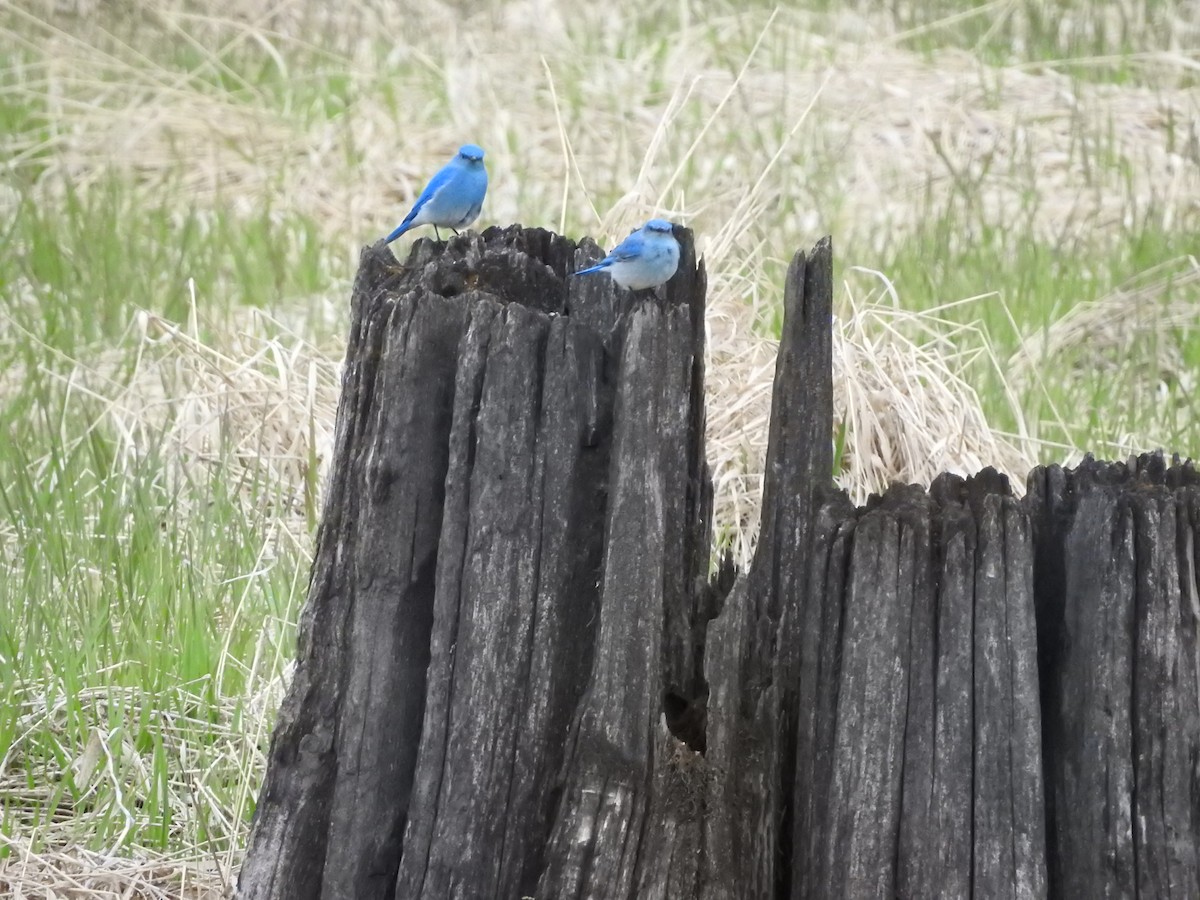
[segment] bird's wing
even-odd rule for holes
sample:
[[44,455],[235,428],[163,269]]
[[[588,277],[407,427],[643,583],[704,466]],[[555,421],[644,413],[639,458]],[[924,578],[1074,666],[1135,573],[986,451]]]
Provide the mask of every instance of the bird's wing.
[[402,223],[407,224],[411,222],[434,196],[451,180],[455,173],[454,168],[448,164],[438,171],[428,183],[419,196],[413,207]]
[[615,248],[609,254],[605,261],[613,262],[633,259],[642,255],[645,243],[644,234],[639,230],[632,233]]
[[640,229],[631,234],[616,247],[600,262],[586,269],[577,271],[575,275],[581,275],[603,270],[610,267],[616,263],[636,259],[643,254],[645,242],[644,236]]

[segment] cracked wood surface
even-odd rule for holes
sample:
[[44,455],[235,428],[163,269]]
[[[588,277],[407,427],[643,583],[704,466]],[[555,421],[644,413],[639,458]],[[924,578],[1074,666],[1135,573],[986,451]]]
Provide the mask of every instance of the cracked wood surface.
[[704,271],[683,228],[681,270],[662,290],[629,294],[605,279],[567,277],[602,253],[596,245],[517,226],[416,244],[403,266],[382,245],[364,249],[356,282],[335,443],[293,677],[275,727],[238,895],[249,900],[588,898],[1198,897],[1200,705],[1197,689],[1197,539],[1200,485],[1192,466],[1158,456],[1034,469],[1022,499],[997,472],[940,476],[929,489],[899,485],[857,509],[832,485],[832,248],[828,238],[791,261],[774,389],[760,539],[747,572],[711,560],[712,488],[704,453]]

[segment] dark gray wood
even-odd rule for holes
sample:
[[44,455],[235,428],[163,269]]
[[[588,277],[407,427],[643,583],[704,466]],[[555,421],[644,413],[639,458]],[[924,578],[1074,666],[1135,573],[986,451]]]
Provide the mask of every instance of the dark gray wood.
[[[919,711],[932,715],[933,745],[929,767],[914,767],[922,777],[928,771],[929,789],[922,783],[919,791],[909,792],[906,784],[905,807],[924,814],[907,823],[902,844],[909,852],[902,857],[902,896],[952,899],[969,896],[972,873],[975,697],[974,688],[975,567],[977,555],[977,526],[972,509],[961,496],[941,499],[937,521],[940,539],[936,642],[913,649],[916,660],[926,652],[935,671],[935,699]],[[935,487],[935,494],[956,482],[943,477]],[[906,884],[904,860],[913,866],[913,881]]]
[[1046,877],[1041,732],[1036,663],[1036,636],[1032,582],[1032,540],[1028,512],[1004,492],[973,497],[977,526],[974,641],[974,691],[973,892],[982,896],[1001,898],[1045,897]]
[[1135,593],[1133,709],[1134,815],[1139,895],[1148,897],[1179,898],[1200,896],[1192,818],[1194,802],[1191,782],[1200,775],[1195,768],[1200,759],[1194,637],[1184,619],[1180,581],[1177,498],[1161,487],[1148,487],[1131,498],[1134,522],[1137,577]]
[[759,542],[745,574],[711,558],[712,492],[704,452],[704,272],[683,229],[681,271],[658,292],[622,292],[605,277],[570,279],[600,248],[517,226],[416,244],[403,266],[382,246],[365,249],[356,281],[334,455],[292,680],[276,726],[238,896],[260,900],[515,898],[941,898],[1192,897],[1200,895],[1200,585],[1197,572],[1200,479],[1191,466],[1159,455],[1034,470],[1022,500],[995,471],[894,487],[857,510],[832,483],[832,247],[827,239],[791,262],[775,380]]
[[1196,595],[1194,520],[1187,512],[1197,503],[1196,475],[1189,464],[1167,467],[1161,455],[1149,455],[1121,464],[1087,460],[1074,472],[1051,467],[1031,474],[1029,502],[1038,513],[1039,554],[1062,562],[1038,569],[1036,587],[1042,655],[1044,745],[1048,798],[1048,854],[1051,893],[1058,896],[1197,896],[1197,849],[1200,845],[1200,733],[1198,729],[1195,637]]
[[915,690],[910,697],[909,731],[906,737],[904,798],[897,892],[904,897],[969,897],[972,871],[972,802],[973,780],[975,568],[977,537],[975,516],[964,498],[962,480],[942,475],[930,491],[937,502],[933,523],[938,544],[930,564],[936,575],[936,603],[920,603],[914,611],[913,674]]
[[1090,490],[1087,484],[1064,537],[1064,587],[1061,655],[1052,685],[1057,701],[1046,743],[1048,779],[1055,793],[1054,843],[1058,862],[1056,892],[1072,896],[1109,897],[1134,895],[1135,883],[1131,801],[1133,786],[1130,694],[1132,671],[1134,572],[1131,516],[1112,489]]
[[[248,855],[240,877],[241,897],[320,897],[326,889],[361,897],[388,896],[391,886],[376,871],[396,856],[407,809],[422,714],[432,612],[433,566],[441,518],[448,402],[454,374],[453,351],[465,323],[465,304],[452,299],[436,314],[420,311],[411,298],[387,299],[377,287],[389,277],[385,261],[365,251],[355,285],[354,310],[335,440],[336,463],[330,476],[306,607],[301,621],[297,667],[273,736],[269,771],[256,808],[254,843],[263,850]],[[359,737],[348,760],[346,739],[357,730]],[[324,865],[327,851],[335,865]]]
[[[537,792],[516,791],[516,759],[525,726],[533,730],[525,752],[544,756],[544,706],[528,707],[526,693],[512,688],[529,682],[538,614],[539,562],[542,552],[551,573],[560,565],[558,553],[575,551],[574,543],[543,548],[544,455],[578,443],[582,407],[567,397],[563,408],[543,407],[543,357],[552,324],[547,316],[514,304],[503,307],[482,298],[472,306],[472,322],[454,404],[455,420],[450,436],[451,465],[447,480],[446,516],[438,561],[433,657],[414,807],[406,836],[398,890],[400,896],[452,896],[459,871],[470,871],[478,884],[503,885],[502,862],[509,860],[508,877],[519,881],[523,860],[521,854],[497,854],[489,849],[506,843],[506,808],[525,829],[536,816]],[[593,598],[582,590],[569,598],[580,605],[570,613],[587,617]]]
[[[272,759],[239,889],[244,897],[506,897],[533,893],[549,867],[555,822],[573,847],[580,823],[568,817],[574,785],[588,800],[594,770],[611,775],[616,803],[628,786],[638,791],[622,842],[606,844],[601,826],[580,878],[607,890],[610,876],[655,883],[648,866],[638,874],[638,841],[680,857],[660,888],[666,896],[695,876],[700,808],[677,805],[668,790],[688,767],[655,763],[691,754],[662,724],[665,693],[687,708],[703,693],[701,648],[712,601],[706,580],[712,499],[703,448],[703,274],[684,230],[681,271],[660,294],[619,292],[608,279],[563,280],[568,270],[599,254],[543,232],[515,228],[459,237],[443,246],[420,240],[403,267],[381,246],[365,250],[356,289],[337,447],[305,621],[334,621],[314,644],[306,623],[298,671],[273,738]],[[318,766],[302,780],[290,759],[326,734]],[[659,829],[642,827],[652,799]]]
[[710,627],[707,671],[710,693],[706,757],[712,769],[707,829],[704,898],[770,896],[776,891],[789,891],[790,865],[779,865],[790,856],[794,816],[791,785],[794,779],[802,626],[817,613],[804,604],[815,510],[822,490],[832,485],[832,449],[829,426],[832,414],[832,247],[828,238],[816,245],[810,257],[797,253],[789,269],[785,290],[785,324],[777,361],[764,485],[761,536],[745,582],[731,596],[720,619]]
[[794,812],[791,896],[796,899],[822,896],[822,862],[827,839],[836,729],[842,634],[842,599],[845,595],[856,519],[848,499],[841,493],[829,496],[816,510],[809,580],[799,634],[800,665],[797,698],[797,728],[796,761],[792,802]]
[[687,678],[689,663],[668,664],[667,659],[691,654],[695,598],[689,597],[699,570],[679,569],[708,559],[689,546],[691,503],[711,509],[703,466],[687,460],[702,458],[702,431],[687,426],[698,418],[689,405],[703,403],[702,384],[697,378],[695,316],[702,316],[702,303],[677,302],[669,295],[666,303],[646,302],[630,312],[617,363],[619,373],[613,415],[613,458],[610,470],[598,630],[590,677],[570,740],[565,783],[537,896],[555,898],[631,895],[636,884],[648,881],[640,866],[661,866],[670,856],[647,857],[641,850],[645,843],[663,848],[690,837],[661,833],[678,827],[668,816],[649,817],[656,767],[665,763],[654,750],[664,746],[663,693],[680,687],[671,674]]

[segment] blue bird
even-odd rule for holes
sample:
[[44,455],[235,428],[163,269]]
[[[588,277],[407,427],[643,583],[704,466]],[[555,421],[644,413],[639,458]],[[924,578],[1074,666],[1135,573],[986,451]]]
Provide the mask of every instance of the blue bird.
[[439,227],[447,227],[455,231],[468,225],[478,217],[486,193],[488,181],[486,170],[483,164],[484,152],[478,145],[464,144],[459,150],[456,156],[438,171],[422,191],[413,207],[398,227],[384,239],[389,243],[411,229],[424,224],[432,224],[440,242]]
[[582,275],[605,271],[621,287],[636,290],[656,287],[663,284],[673,276],[678,267],[680,248],[677,240],[674,236],[672,223],[662,219],[651,219],[624,240],[600,262],[573,274]]

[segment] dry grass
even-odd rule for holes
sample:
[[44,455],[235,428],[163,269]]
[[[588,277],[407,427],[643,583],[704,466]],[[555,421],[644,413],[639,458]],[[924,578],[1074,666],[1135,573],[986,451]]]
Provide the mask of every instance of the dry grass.
[[[195,821],[201,816],[211,835],[240,833],[236,815],[210,787],[212,782],[240,774],[243,779],[262,768],[263,760],[243,759],[253,746],[243,731],[232,729],[233,715],[227,716],[220,725],[205,723],[216,746],[206,751],[202,766],[195,753],[189,751],[184,723],[172,723],[175,714],[161,711],[168,750],[177,757],[170,776],[174,781],[172,817],[180,824],[171,856],[142,851],[130,857],[119,841],[105,852],[90,852],[70,840],[71,830],[88,812],[89,800],[101,781],[118,790],[126,817],[132,821],[131,806],[142,803],[137,786],[152,776],[144,770],[133,780],[117,775],[119,761],[142,760],[127,734],[93,732],[86,748],[71,764],[70,778],[85,791],[76,806],[50,782],[30,787],[16,773],[0,778],[0,792],[7,798],[13,822],[20,826],[14,835],[0,835],[0,847],[8,856],[0,861],[0,887],[7,887],[12,897],[178,897],[195,898],[224,896],[234,863],[233,855],[208,853],[194,841]],[[30,695],[22,713],[32,726],[47,717],[59,718],[67,714],[60,703],[48,709],[42,697]],[[21,740],[9,747],[1,771],[15,770],[20,762]],[[83,700],[99,706],[116,701],[112,688]],[[95,709],[97,721],[106,718],[103,709]],[[22,806],[30,813],[24,821],[19,814]],[[134,691],[126,700],[135,701]]]
[[[934,65],[917,64],[911,55],[892,48],[830,44],[837,72],[823,98],[823,108],[840,113],[824,121],[823,137],[848,155],[840,186],[846,196],[846,217],[860,226],[872,221],[891,229],[911,227],[923,208],[917,200],[928,190],[940,199],[957,196],[977,215],[989,222],[1023,222],[1029,217],[1034,235],[1059,242],[1117,234],[1137,210],[1159,209],[1168,226],[1196,208],[1200,191],[1200,158],[1194,138],[1200,114],[1195,90],[1078,83],[1055,71],[983,68],[969,53],[939,52]],[[1114,168],[1126,173],[1118,183]]]
[[[46,62],[27,71],[27,89],[52,98],[51,116],[62,125],[37,145],[10,145],[14,161],[51,151],[41,162],[82,184],[115,166],[148,181],[184,186],[195,198],[246,206],[284,195],[297,210],[320,217],[328,240],[352,260],[358,246],[389,228],[429,174],[467,134],[489,149],[492,180],[484,221],[577,227],[611,238],[653,210],[672,212],[707,237],[727,229],[741,236],[733,249],[744,255],[761,240],[779,257],[825,233],[882,237],[913,226],[926,197],[967,193],[991,221],[1003,221],[1032,206],[1037,229],[1056,238],[1112,228],[1133,212],[1155,205],[1169,222],[1200,203],[1200,108],[1194,89],[1078,83],[1048,67],[986,67],[968,52],[942,51],[930,63],[877,35],[878,20],[846,14],[831,37],[814,17],[798,13],[728,15],[686,27],[660,59],[615,59],[602,39],[594,47],[566,34],[557,3],[510,3],[466,18],[451,3],[407,11],[405,30],[462,46],[466,56],[428,59],[409,43],[395,50],[426,102],[417,105],[380,88],[389,76],[363,52],[335,58],[350,85],[346,111],[330,117],[283,107],[270,89],[247,84],[237,97],[211,85],[230,47],[267,46],[282,78],[298,79],[282,60],[298,47],[302,4],[240,4],[236,16],[201,15],[165,5],[156,13],[169,33],[206,29],[213,37],[186,78],[61,28],[42,26]],[[709,30],[742,34],[748,53],[732,69]],[[1164,54],[1156,63],[1190,74],[1189,58]],[[1128,177],[1114,184],[1111,161],[1119,160]],[[784,219],[774,218],[780,195],[790,199]],[[745,189],[759,180],[759,195],[751,201]],[[587,11],[575,28],[592,26]],[[529,28],[536,15],[549,26]]]
[[[1009,361],[1008,368],[1013,383],[1019,387],[1037,378],[1036,371],[1044,359],[1065,359],[1086,348],[1089,368],[1111,371],[1124,359],[1138,359],[1131,351],[1135,343],[1148,334],[1160,345],[1160,356],[1155,360],[1162,366],[1157,376],[1185,383],[1190,390],[1194,375],[1184,370],[1174,338],[1180,329],[1195,326],[1200,318],[1200,308],[1185,292],[1178,296],[1179,289],[1200,283],[1200,262],[1189,256],[1173,260],[1141,273],[1106,297],[1073,306],[1040,335],[1029,340]],[[1176,295],[1167,298],[1168,290]]]
[[[835,423],[844,433],[839,483],[859,505],[897,481],[929,484],[941,471],[969,475],[991,465],[1009,476],[1017,493],[1023,492],[1025,474],[1037,459],[1037,444],[1027,433],[1009,437],[990,428],[968,376],[984,363],[1003,381],[1000,365],[984,332],[941,317],[942,309],[917,313],[905,309],[892,284],[880,273],[860,269],[858,275],[879,285],[861,300],[850,283],[845,284],[833,333]],[[716,522],[727,525],[737,560],[744,564],[752,553],[761,496],[761,471],[766,449],[776,344],[729,332],[737,327],[737,318],[721,317],[719,311],[710,318],[710,331],[717,334],[709,378],[709,453],[717,489]],[[1012,414],[1019,422],[1022,414],[1014,392],[1009,393]],[[997,301],[993,296],[966,299],[955,305]],[[730,376],[743,379],[731,385]]]
[[[990,465],[1010,476],[1018,493],[1023,492],[1023,477],[1036,460],[1036,446],[1027,438],[1015,441],[993,431],[986,420],[977,393],[968,381],[968,373],[981,361],[998,373],[1000,369],[984,333],[941,317],[942,309],[916,313],[904,309],[891,284],[879,273],[867,273],[885,282],[879,291],[885,301],[871,298],[860,304],[849,291],[848,315],[834,329],[835,420],[846,430],[840,482],[856,502],[862,504],[870,493],[882,493],[902,472],[904,480],[928,485],[942,471],[968,476]],[[1011,413],[1019,422],[1021,417],[1015,394],[1009,393]],[[978,297],[963,303],[989,302],[993,297]]]
[[[281,501],[275,515],[282,532],[307,545],[332,444],[341,364],[260,311],[250,310],[244,328],[225,332],[219,340],[202,340],[196,318],[181,326],[145,312],[137,317],[139,345],[136,368],[110,400],[107,417],[124,454],[138,455],[150,447],[179,459],[181,474],[196,481],[216,472],[227,483],[244,484],[248,502],[258,502],[259,492],[250,489],[264,484],[282,486]],[[85,384],[95,372],[82,372],[77,380]]]
[[33,847],[28,839],[0,834],[0,846],[11,855],[0,865],[0,888],[13,900],[169,900],[221,900],[232,896],[233,872],[210,859],[188,859],[179,853],[161,857],[135,859],[92,852],[77,846],[58,848]]
[[[1117,433],[1106,451],[1119,455],[1177,446],[1175,434],[1187,431],[1195,422],[1196,371],[1185,359],[1182,340],[1200,325],[1200,306],[1195,301],[1195,286],[1200,284],[1200,263],[1192,256],[1174,259],[1141,273],[1105,297],[1073,306],[1042,333],[1028,338],[1007,362],[1006,370],[1014,392],[1039,391],[1046,359],[1077,376],[1068,383],[1068,396],[1059,402],[1087,411],[1093,404],[1090,384],[1097,379],[1141,386],[1137,392],[1105,394],[1104,412],[1116,427],[1138,421],[1138,405],[1174,403],[1174,434],[1146,434],[1127,429]],[[1077,461],[1084,453],[1077,444],[1063,448],[1066,461]],[[1061,422],[1067,418],[1064,411],[1055,411]]]

